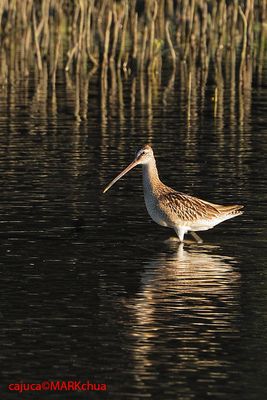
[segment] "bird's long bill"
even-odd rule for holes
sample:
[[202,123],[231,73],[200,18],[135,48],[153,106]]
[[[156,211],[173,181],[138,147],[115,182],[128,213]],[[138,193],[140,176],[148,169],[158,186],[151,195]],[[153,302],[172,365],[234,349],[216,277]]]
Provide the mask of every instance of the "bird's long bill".
[[103,191],[103,193],[106,193],[117,181],[127,173],[133,168],[140,163],[136,160],[135,160],[127,166],[122,172],[113,179]]

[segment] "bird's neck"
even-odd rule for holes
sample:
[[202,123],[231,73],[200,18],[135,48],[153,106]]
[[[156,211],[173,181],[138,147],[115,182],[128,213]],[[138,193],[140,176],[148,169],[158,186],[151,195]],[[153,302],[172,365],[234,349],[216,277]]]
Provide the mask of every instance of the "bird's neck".
[[156,158],[152,158],[147,164],[143,164],[142,166],[143,178],[143,187],[145,192],[149,191],[150,192],[155,192],[161,183],[159,177],[155,159]]

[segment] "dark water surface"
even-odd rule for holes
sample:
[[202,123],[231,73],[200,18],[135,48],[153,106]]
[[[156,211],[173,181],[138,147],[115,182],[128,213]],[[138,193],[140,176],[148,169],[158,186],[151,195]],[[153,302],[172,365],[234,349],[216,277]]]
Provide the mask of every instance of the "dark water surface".
[[[108,385],[108,393],[46,393],[48,398],[129,399],[204,399],[263,400],[267,398],[267,271],[266,266],[267,224],[266,220],[267,80],[254,85],[254,89],[240,96],[238,89],[226,85],[218,97],[218,103],[214,102],[215,89],[211,81],[203,94],[195,81],[189,94],[178,80],[172,81],[168,76],[161,83],[124,77],[106,92],[96,75],[86,82],[68,82],[63,75],[57,79],[56,93],[44,83],[30,78],[1,87],[0,96],[0,180],[1,184],[0,231],[1,245],[0,360],[4,392],[7,383],[67,379],[87,380]],[[243,215],[202,234],[204,245],[170,243],[165,241],[173,233],[153,223],[146,212],[142,194],[140,168],[133,171],[104,196],[100,191],[111,178],[132,160],[136,149],[147,142],[153,144],[162,180],[177,189],[217,203],[240,203],[247,207]],[[40,392],[21,395],[6,392],[4,398],[41,398]]]

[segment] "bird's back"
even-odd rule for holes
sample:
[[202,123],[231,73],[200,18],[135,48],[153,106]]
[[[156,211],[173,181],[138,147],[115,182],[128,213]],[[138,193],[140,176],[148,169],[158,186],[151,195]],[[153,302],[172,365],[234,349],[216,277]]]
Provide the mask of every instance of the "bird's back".
[[211,203],[206,201],[184,193],[175,191],[172,189],[164,185],[165,187],[158,196],[157,202],[160,210],[166,214],[169,220],[171,220],[173,225],[177,225],[181,224],[193,227],[198,225],[207,229],[223,221],[234,217],[243,213],[243,211],[239,211],[244,207],[240,205],[222,205]]
[[204,230],[209,229],[221,222],[225,220],[236,216],[243,213],[239,210],[243,207],[239,205],[229,205],[227,206],[211,203],[193,196],[188,195],[182,192],[178,192],[162,183],[159,177],[154,157],[149,163],[143,165],[143,184],[145,201],[148,212],[154,221],[161,225],[175,228],[182,226],[187,230]]

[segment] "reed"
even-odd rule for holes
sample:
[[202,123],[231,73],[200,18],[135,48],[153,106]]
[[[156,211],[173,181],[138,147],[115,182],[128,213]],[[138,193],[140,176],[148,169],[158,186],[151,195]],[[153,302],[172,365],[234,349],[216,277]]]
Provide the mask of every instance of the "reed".
[[44,60],[47,60],[54,79],[58,68],[63,64],[66,71],[79,71],[82,65],[87,71],[96,65],[101,71],[102,64],[109,66],[112,62],[119,69],[157,73],[161,66],[161,59],[164,67],[174,66],[179,60],[187,63],[200,62],[202,68],[206,69],[210,59],[216,58],[223,63],[226,58],[228,47],[235,48],[243,69],[246,57],[253,56],[256,47],[260,49],[257,56],[262,58],[262,48],[263,38],[266,34],[266,0],[249,0],[228,2],[224,0],[219,1],[211,0],[178,0],[174,1],[158,0],[135,1],[125,0],[118,1],[112,0],[26,0],[0,0],[0,38],[1,46],[8,56],[12,47],[16,46],[16,57],[23,73],[27,74],[36,62],[39,73],[42,73]]
[[[77,126],[88,117],[90,110],[90,85],[96,81],[100,90],[101,126],[105,137],[108,125],[108,109],[114,116],[117,112],[121,131],[129,118],[133,119],[140,102],[143,121],[147,124],[148,140],[153,133],[153,108],[159,101],[163,102],[166,114],[171,97],[178,96],[177,103],[186,112],[184,116],[189,129],[195,126],[199,117],[196,112],[198,104],[203,111],[208,98],[212,102],[214,119],[218,122],[217,131],[222,130],[222,126],[225,98],[230,97],[232,121],[239,120],[239,127],[245,128],[250,115],[252,78],[260,84],[263,79],[264,64],[267,58],[267,11],[266,0],[227,1],[203,0],[132,0],[26,0],[0,0],[0,95],[5,99],[8,86],[16,93],[16,85],[29,85],[30,76],[36,83],[36,93],[33,97],[31,111],[38,116],[50,99],[48,87],[52,86],[51,110],[56,113],[57,105],[56,86],[58,77],[65,76],[68,100],[73,104]],[[126,88],[125,81],[131,78],[131,116],[127,115],[124,98]],[[208,78],[212,78],[212,95],[207,95],[206,88]],[[239,105],[238,115],[236,109],[236,100]],[[158,90],[161,85],[165,86],[163,91]]]

